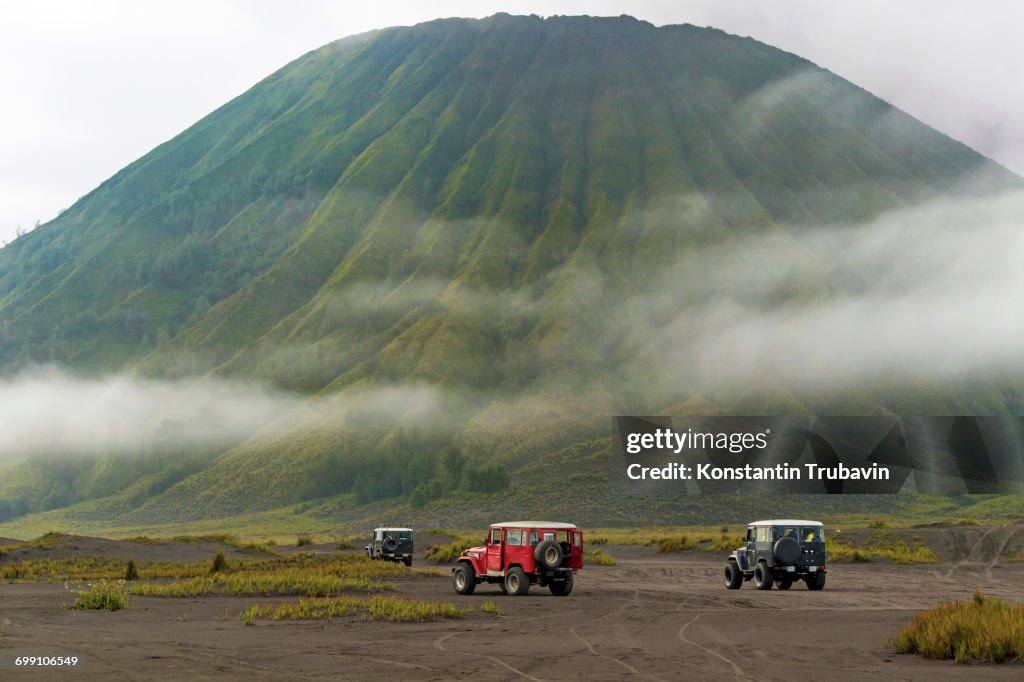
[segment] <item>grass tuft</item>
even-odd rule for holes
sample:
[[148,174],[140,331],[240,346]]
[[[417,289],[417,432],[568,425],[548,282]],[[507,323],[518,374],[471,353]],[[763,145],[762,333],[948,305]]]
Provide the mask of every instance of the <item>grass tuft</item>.
[[902,630],[898,637],[887,644],[903,652],[916,653],[929,658],[954,660],[958,663],[977,661],[999,662],[1024,659],[1024,604],[1010,604],[1000,599],[985,596],[976,590],[970,602],[956,601],[939,605],[929,610],[918,613],[914,620]]
[[489,600],[480,605],[479,609],[481,612],[488,613],[495,615],[502,615],[502,610],[499,604],[493,601]]
[[113,611],[128,608],[129,604],[127,595],[123,582],[102,580],[86,589],[78,591],[75,603],[73,608],[77,609],[98,610],[108,610]]
[[585,565],[588,564],[600,566],[614,566],[617,562],[614,557],[610,556],[600,549],[584,550],[584,557]]
[[135,561],[132,557],[127,560],[124,577],[124,581],[133,581],[138,579],[139,575]]

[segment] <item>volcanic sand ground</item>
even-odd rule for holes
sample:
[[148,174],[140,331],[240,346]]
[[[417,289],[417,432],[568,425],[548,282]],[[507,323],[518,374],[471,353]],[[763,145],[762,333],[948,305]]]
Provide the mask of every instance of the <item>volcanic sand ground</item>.
[[[476,673],[490,680],[638,679],[659,680],[866,680],[1023,679],[1024,664],[960,665],[891,652],[884,644],[920,610],[950,599],[970,599],[973,590],[1019,602],[1024,595],[1024,563],[1000,563],[978,551],[994,534],[978,532],[969,545],[953,537],[951,545],[962,545],[958,558],[931,565],[902,566],[889,563],[833,564],[824,591],[811,593],[800,583],[788,591],[757,591],[747,582],[740,591],[727,591],[721,581],[722,557],[697,552],[663,555],[648,547],[605,546],[605,551],[619,559],[615,567],[585,567],[571,596],[560,599],[535,586],[526,597],[507,597],[493,585],[480,585],[472,597],[454,595],[449,578],[421,577],[396,581],[400,595],[477,607],[490,599],[504,610],[500,617],[476,612],[462,619],[422,623],[361,622],[356,619],[241,623],[239,615],[246,605],[287,598],[210,597],[190,599],[133,598],[132,609],[115,612],[78,611],[61,608],[74,600],[63,584],[3,584],[0,594],[0,679],[156,679],[444,679]],[[14,654],[75,654],[85,662],[76,670],[11,670]]]

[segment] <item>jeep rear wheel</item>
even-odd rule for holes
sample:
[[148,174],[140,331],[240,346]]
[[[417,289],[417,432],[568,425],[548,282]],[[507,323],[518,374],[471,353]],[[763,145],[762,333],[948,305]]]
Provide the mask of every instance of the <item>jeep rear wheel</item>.
[[553,570],[560,567],[565,557],[564,549],[557,543],[552,540],[543,540],[537,547],[534,553],[534,560],[546,569]]
[[470,564],[463,562],[453,571],[453,583],[455,591],[459,594],[464,595],[469,595],[474,592],[476,585],[476,579],[475,572]]
[[805,578],[805,581],[809,590],[816,591],[822,590],[824,588],[826,581],[826,573],[817,573],[812,576],[810,575]]
[[761,562],[755,568],[753,580],[756,588],[760,590],[770,590],[773,583],[773,577],[771,572],[768,568],[765,563]]
[[507,593],[515,596],[527,594],[530,586],[529,580],[524,570],[519,567],[514,567],[509,569],[504,579],[504,583]]
[[738,568],[735,562],[730,561],[727,564],[724,571],[725,585],[727,589],[738,589],[742,586],[743,578],[742,572]]
[[778,580],[777,584],[777,588],[781,590],[786,590],[790,589],[793,583],[792,577],[785,575]]
[[403,560],[405,566],[410,567],[412,566],[412,557],[410,556],[406,556]]
[[574,579],[571,573],[566,576],[565,581],[553,582],[549,584],[549,588],[552,594],[558,596],[567,596],[572,592],[574,585]]

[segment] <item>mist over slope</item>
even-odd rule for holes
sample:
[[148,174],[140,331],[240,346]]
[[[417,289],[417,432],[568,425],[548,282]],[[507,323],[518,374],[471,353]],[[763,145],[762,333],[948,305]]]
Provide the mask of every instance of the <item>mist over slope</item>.
[[[218,516],[331,497],[334,512],[388,497],[441,506],[503,488],[506,499],[548,487],[569,460],[599,472],[607,449],[608,415],[620,413],[1019,413],[1021,325],[1004,304],[1021,285],[1017,223],[1024,200],[1020,178],[826,70],[753,40],[690,26],[656,27],[628,18],[497,16],[482,20],[444,20],[347,38],[307,54],[114,176],[59,217],[0,251],[0,365],[8,376],[0,395],[44,396],[52,383],[87,394],[122,376],[136,387],[160,382],[240,405],[242,428],[188,427],[189,438],[152,424],[126,447],[50,442],[5,448],[1,494],[17,513],[107,498],[89,513],[141,519]],[[377,403],[374,420],[333,406],[384,387],[396,399]],[[596,472],[586,483],[591,494],[601,487]],[[67,369],[33,374],[39,363]]]

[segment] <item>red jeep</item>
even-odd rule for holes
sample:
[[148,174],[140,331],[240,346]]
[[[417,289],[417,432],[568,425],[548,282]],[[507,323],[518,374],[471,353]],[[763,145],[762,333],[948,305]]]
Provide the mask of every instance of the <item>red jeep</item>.
[[467,595],[473,593],[478,582],[498,583],[504,592],[514,595],[526,595],[532,583],[548,587],[553,595],[564,596],[570,594],[574,584],[574,575],[583,565],[582,532],[573,524],[541,521],[502,522],[492,525],[483,546],[464,550],[453,572],[453,582],[456,593]]

